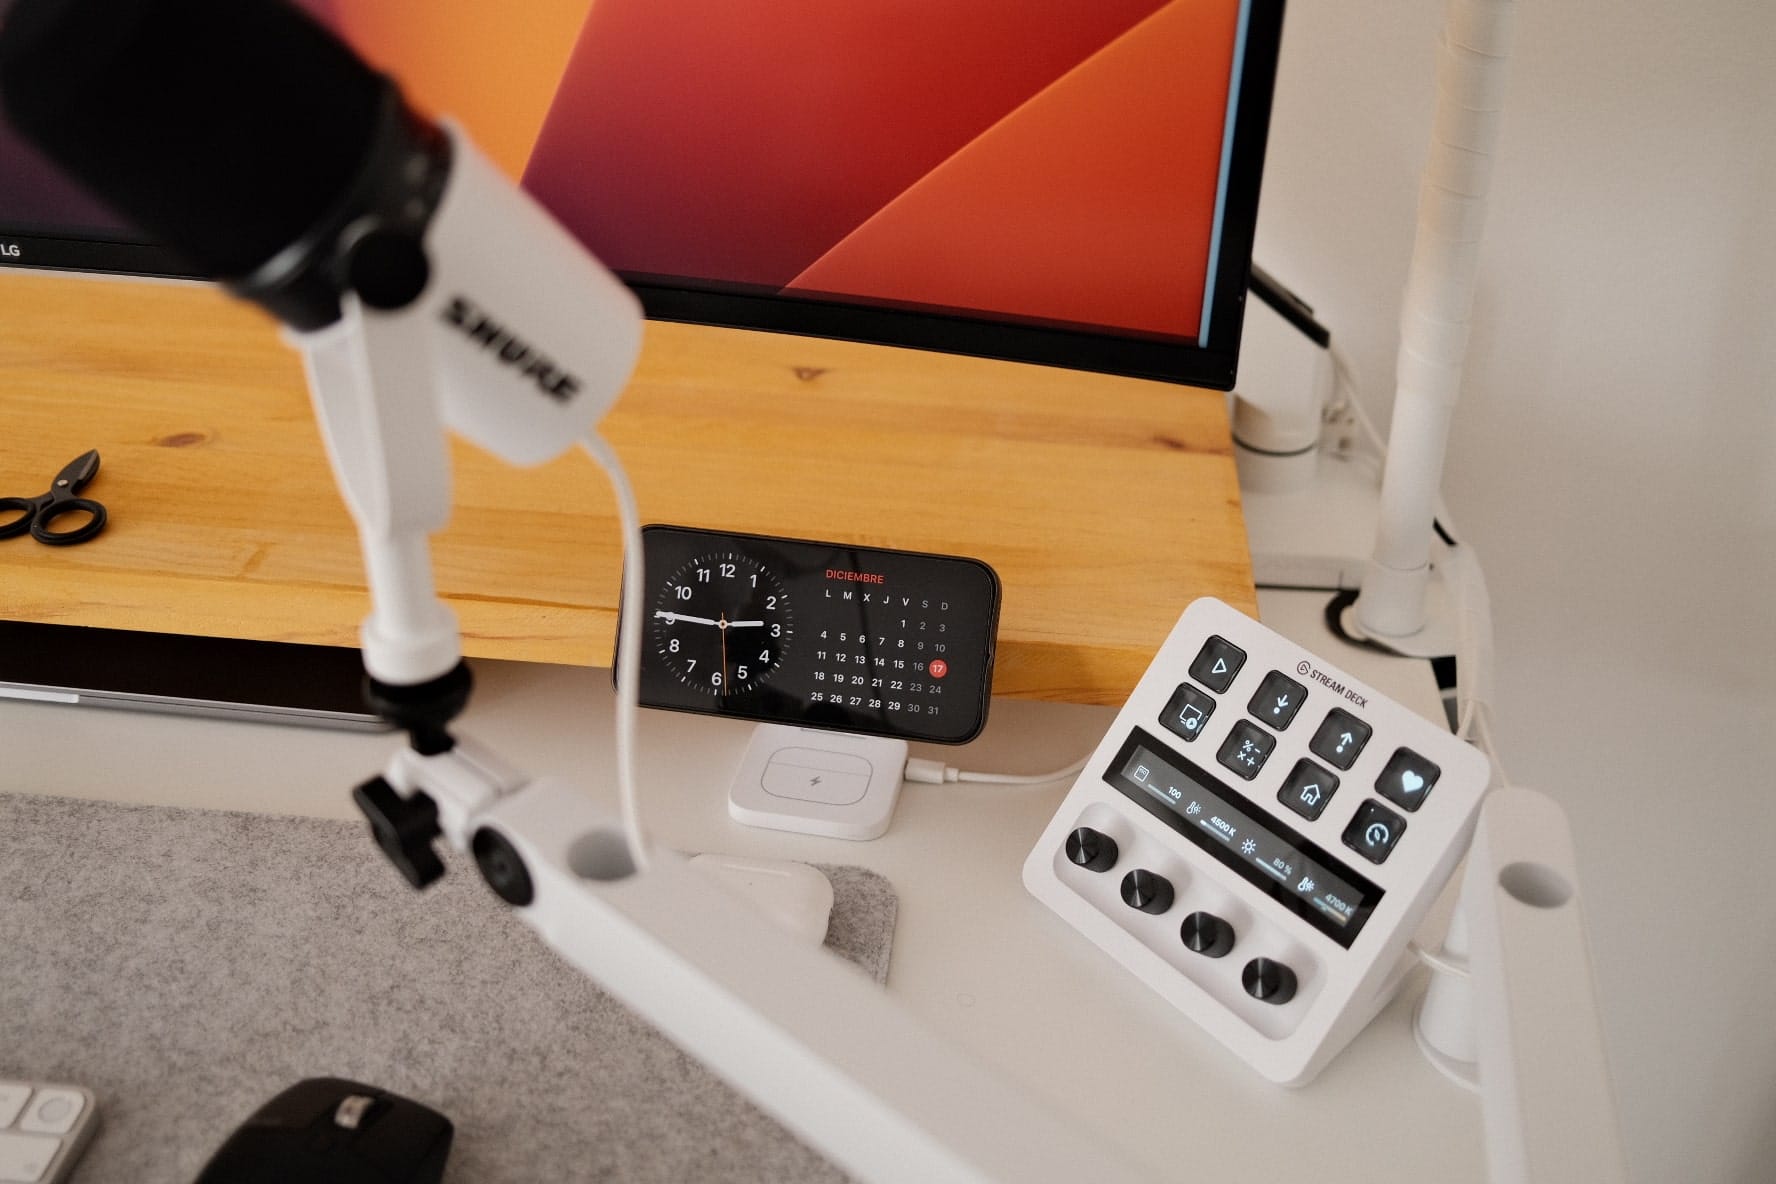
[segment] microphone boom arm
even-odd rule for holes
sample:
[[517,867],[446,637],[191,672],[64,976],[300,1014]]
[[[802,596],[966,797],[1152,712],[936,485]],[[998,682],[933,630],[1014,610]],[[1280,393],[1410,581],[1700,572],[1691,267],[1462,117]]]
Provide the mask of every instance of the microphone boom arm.
[[336,479],[358,525],[373,604],[361,636],[377,704],[410,730],[414,741],[354,793],[379,845],[416,888],[444,874],[434,841],[473,855],[488,885],[557,953],[858,1179],[876,1181],[1135,1181],[1148,1175],[934,1036],[852,966],[828,951],[805,946],[673,852],[650,851],[639,868],[620,827],[602,816],[584,792],[555,778],[533,780],[469,738],[443,728],[467,701],[457,622],[434,590],[428,536],[446,523],[451,499],[446,427],[515,464],[536,464],[566,450],[590,432],[625,383],[640,348],[641,314],[634,296],[528,200],[513,202],[510,184],[452,131],[450,181],[418,247],[428,282],[399,308],[372,307],[357,291],[344,292],[337,321],[287,338],[301,352]]

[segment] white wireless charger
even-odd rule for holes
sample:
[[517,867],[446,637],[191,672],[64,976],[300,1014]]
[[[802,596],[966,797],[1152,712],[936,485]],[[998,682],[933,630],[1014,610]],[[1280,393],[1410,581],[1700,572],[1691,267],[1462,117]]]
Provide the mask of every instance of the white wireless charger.
[[749,826],[853,840],[875,839],[887,830],[896,805],[908,756],[907,741],[763,723],[756,728],[729,791],[729,816]]

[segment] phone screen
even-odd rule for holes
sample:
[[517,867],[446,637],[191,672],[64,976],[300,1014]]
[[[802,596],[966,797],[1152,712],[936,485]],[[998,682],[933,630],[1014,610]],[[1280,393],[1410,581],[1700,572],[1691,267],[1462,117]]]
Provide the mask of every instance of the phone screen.
[[946,743],[963,743],[980,733],[989,703],[1000,585],[988,564],[952,556],[652,525],[644,531],[646,588],[640,697],[649,706]]

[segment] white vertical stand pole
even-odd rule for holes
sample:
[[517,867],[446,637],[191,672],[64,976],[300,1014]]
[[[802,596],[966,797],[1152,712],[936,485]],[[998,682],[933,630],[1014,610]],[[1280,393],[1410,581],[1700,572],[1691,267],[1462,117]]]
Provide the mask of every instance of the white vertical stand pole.
[[421,684],[449,672],[461,658],[457,617],[436,595],[428,537],[446,526],[451,509],[451,464],[429,363],[430,322],[416,315],[368,311],[354,294],[346,295],[339,321],[315,332],[285,335],[303,358],[310,394],[337,483],[357,526],[371,598],[371,610],[359,635],[367,672],[385,684]]
[[1421,184],[1418,227],[1403,305],[1396,392],[1375,545],[1356,606],[1360,627],[1374,636],[1406,638],[1425,625],[1431,537],[1452,412],[1460,387],[1492,161],[1505,88],[1514,4],[1511,0],[1450,0],[1439,58],[1438,93],[1431,145]]

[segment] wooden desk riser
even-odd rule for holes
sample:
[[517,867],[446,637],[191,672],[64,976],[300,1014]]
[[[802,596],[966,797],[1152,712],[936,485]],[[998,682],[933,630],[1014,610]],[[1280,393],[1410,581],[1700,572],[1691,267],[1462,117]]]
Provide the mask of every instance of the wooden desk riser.
[[[1209,594],[1256,612],[1223,395],[1159,383],[782,335],[651,323],[636,376],[601,427],[628,467],[644,520],[974,556],[993,565],[1003,584],[995,695],[1120,705],[1189,599]],[[53,549],[23,538],[0,542],[0,617],[353,646],[367,603],[355,533],[330,476],[298,363],[268,318],[205,285],[0,273],[0,493],[38,493],[62,463],[98,447],[103,467],[89,492],[110,507],[107,531],[88,544]],[[613,500],[603,473],[578,450],[533,471],[515,470],[460,441],[454,446],[456,511],[433,545],[439,590],[458,615],[470,656],[608,666],[614,639],[621,553]]]

